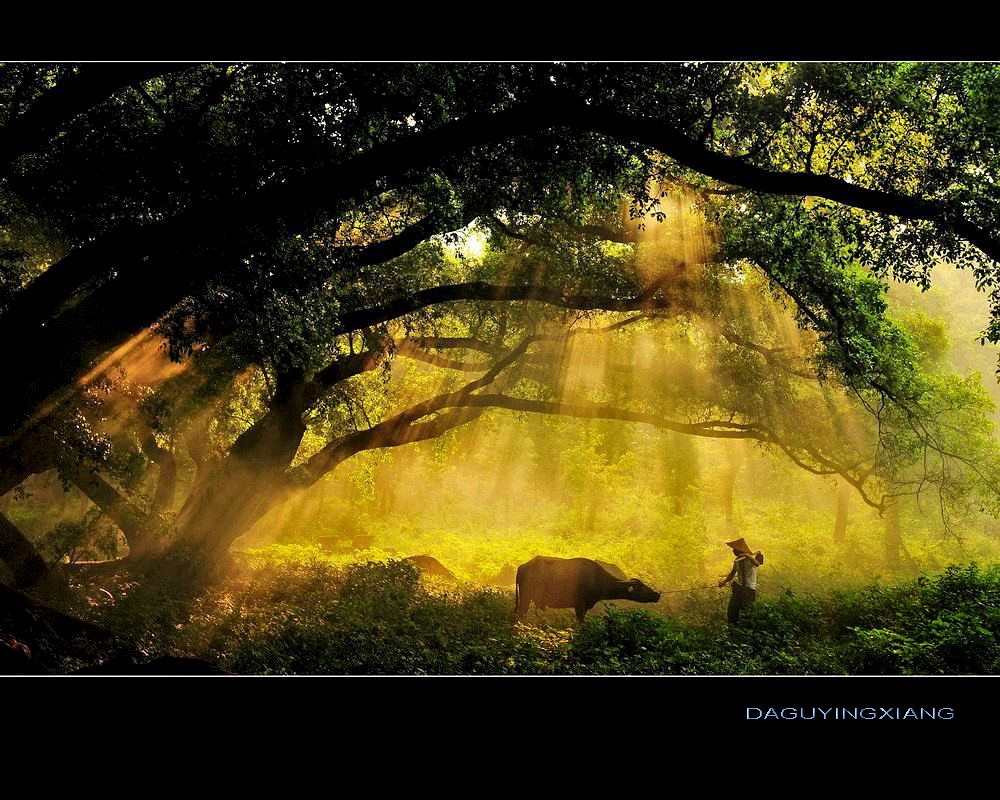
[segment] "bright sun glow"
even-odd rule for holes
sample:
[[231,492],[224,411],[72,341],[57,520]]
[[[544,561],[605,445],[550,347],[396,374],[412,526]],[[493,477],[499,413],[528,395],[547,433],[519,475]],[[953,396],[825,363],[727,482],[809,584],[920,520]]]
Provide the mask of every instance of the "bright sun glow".
[[480,260],[485,254],[487,247],[487,237],[483,232],[476,229],[467,229],[461,233],[458,246],[458,250],[464,258],[471,260]]

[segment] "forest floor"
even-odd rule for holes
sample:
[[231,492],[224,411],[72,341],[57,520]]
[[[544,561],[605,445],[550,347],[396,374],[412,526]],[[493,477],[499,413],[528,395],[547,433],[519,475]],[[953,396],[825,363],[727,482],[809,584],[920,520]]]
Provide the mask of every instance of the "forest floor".
[[354,562],[325,555],[317,548],[274,547],[242,555],[232,574],[210,589],[186,595],[173,586],[137,584],[122,575],[79,582],[65,610],[116,634],[138,658],[183,657],[236,674],[987,674],[1000,673],[1000,565],[970,563],[889,583],[880,580],[817,592],[763,585],[753,613],[733,629],[725,623],[726,590],[711,589],[671,594],[653,606],[622,602],[602,603],[578,625],[569,611],[530,612],[525,623],[515,621],[512,589],[428,577],[407,561],[389,559]]

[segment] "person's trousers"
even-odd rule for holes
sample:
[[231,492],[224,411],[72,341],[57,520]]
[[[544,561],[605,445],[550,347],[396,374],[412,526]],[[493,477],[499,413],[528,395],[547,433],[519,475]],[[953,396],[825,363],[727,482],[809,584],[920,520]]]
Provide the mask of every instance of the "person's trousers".
[[737,624],[741,611],[748,610],[750,606],[756,599],[756,590],[744,587],[735,582],[731,584],[732,592],[727,611],[727,619],[730,624]]

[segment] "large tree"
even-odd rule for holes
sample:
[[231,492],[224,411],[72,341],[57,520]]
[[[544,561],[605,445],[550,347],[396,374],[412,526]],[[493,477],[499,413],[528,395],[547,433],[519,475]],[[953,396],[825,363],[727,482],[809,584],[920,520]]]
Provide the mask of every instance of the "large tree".
[[[514,230],[505,224],[480,257],[454,256],[446,244],[431,243],[391,263],[396,280],[451,280],[395,297],[379,306],[342,310],[334,323],[317,308],[268,293],[207,297],[197,310],[185,306],[163,324],[175,347],[193,352],[174,369],[152,335],[109,365],[80,400],[72,439],[51,429],[47,462],[84,492],[124,534],[135,566],[159,563],[166,552],[199,569],[225,563],[224,551],[272,508],[304,492],[357,453],[435,438],[476,420],[493,409],[647,425],[683,436],[754,441],[821,475],[835,476],[856,488],[867,503],[883,510],[915,480],[954,499],[993,492],[992,432],[974,380],[934,384],[918,366],[912,338],[885,317],[879,293],[849,292],[852,340],[888,355],[893,373],[871,370],[912,404],[920,429],[899,412],[871,410],[883,398],[878,389],[838,372],[819,325],[795,335],[791,298],[754,265],[718,261],[709,250],[687,259],[671,237],[638,245],[616,244],[540,222]],[[947,475],[912,467],[942,453],[941,436],[952,441]],[[210,346],[198,338],[197,331],[216,327],[230,332]],[[177,459],[183,456],[197,467],[179,487]],[[593,375],[580,384],[580,363]],[[897,358],[907,359],[909,370],[895,367]]]
[[[936,484],[957,498],[994,488],[989,440],[975,388],[925,376],[907,337],[886,319],[879,279],[927,281],[930,268],[943,260],[974,269],[979,284],[995,293],[996,70],[975,65],[416,65],[217,65],[120,70],[9,64],[0,74],[6,117],[0,135],[4,243],[0,324],[13,381],[0,399],[0,493],[55,465],[117,523],[135,553],[196,552],[195,562],[210,560],[272,506],[364,448],[393,446],[440,434],[495,408],[643,421],[685,434],[755,439],[779,449],[806,469],[844,478],[882,509],[907,481]],[[514,301],[580,310],[695,316],[759,368],[805,380],[834,377],[876,421],[874,455],[847,436],[819,439],[781,430],[769,410],[787,388],[772,382],[770,395],[713,398],[729,415],[688,421],[620,406],[571,403],[524,387],[548,342],[577,334],[525,320],[474,329],[483,308]],[[133,401],[132,435],[159,479],[150,505],[137,509],[114,474],[114,443],[95,426],[82,385],[93,394],[154,325],[167,336],[175,358],[214,362],[187,401],[169,409],[125,375],[113,391]],[[375,371],[397,354],[478,377],[395,409],[371,426],[334,434],[306,459],[300,448],[311,421],[357,376]],[[779,347],[752,339],[689,288],[703,261],[717,266],[698,282],[756,269],[816,336],[817,349],[806,368],[788,363]],[[719,248],[700,246],[650,276],[606,242],[631,247],[668,214],[653,186],[696,192]],[[163,427],[166,416],[206,423],[208,402],[232,384],[254,387],[257,411],[212,459],[196,434],[187,450],[201,468],[175,520],[164,517],[176,490],[174,454],[188,426]],[[477,221],[498,256],[477,272],[436,256],[431,239]],[[25,585],[36,581],[40,568],[24,538],[5,520],[0,546]],[[471,309],[448,336],[434,330],[435,310],[460,303]],[[905,476],[931,452],[941,465]],[[623,224],[615,212],[627,198],[634,220]]]

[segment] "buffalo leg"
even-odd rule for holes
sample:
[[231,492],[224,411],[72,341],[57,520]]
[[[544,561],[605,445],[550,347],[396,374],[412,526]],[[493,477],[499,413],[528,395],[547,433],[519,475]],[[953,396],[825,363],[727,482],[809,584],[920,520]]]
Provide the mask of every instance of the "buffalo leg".
[[587,606],[577,606],[575,609],[576,617],[579,622],[583,622],[586,614],[589,609]]
[[524,620],[527,615],[531,601],[530,597],[523,593],[518,593],[518,600],[516,610],[518,620]]

